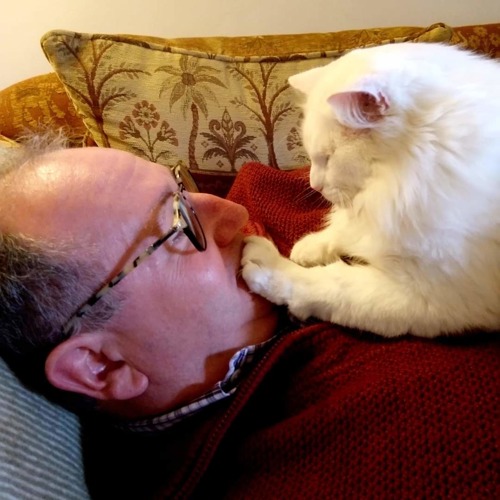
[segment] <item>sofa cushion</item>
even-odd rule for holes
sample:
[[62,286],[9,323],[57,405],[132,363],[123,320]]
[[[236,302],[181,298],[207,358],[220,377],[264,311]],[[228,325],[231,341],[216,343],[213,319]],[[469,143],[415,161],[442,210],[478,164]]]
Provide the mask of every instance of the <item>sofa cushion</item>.
[[441,23],[426,28],[403,27],[316,34],[240,37],[169,39],[124,35],[87,34],[64,31],[50,31],[41,40],[42,48],[64,85],[95,141],[100,146],[124,149],[156,162],[168,165],[182,159],[188,164],[202,190],[224,195],[241,165],[248,161],[259,161],[275,168],[288,169],[303,165],[308,162],[299,137],[300,109],[297,96],[287,83],[288,76],[325,63],[356,47],[407,41],[448,42],[453,31]]
[[49,73],[30,78],[17,83],[0,91],[0,134],[15,140],[29,132],[37,132],[45,128],[58,129],[63,129],[70,139],[71,143],[76,146],[91,145],[89,133],[68,97],[63,86],[55,73]]
[[500,58],[500,23],[494,23],[490,24],[462,26],[454,28],[452,37],[449,43],[457,44],[469,49],[493,58]]
[[0,449],[0,499],[27,499],[53,498],[82,500],[89,497],[85,484],[81,457],[80,430],[79,422],[76,416],[24,388],[10,370],[2,359],[0,359],[0,426],[1,430]]

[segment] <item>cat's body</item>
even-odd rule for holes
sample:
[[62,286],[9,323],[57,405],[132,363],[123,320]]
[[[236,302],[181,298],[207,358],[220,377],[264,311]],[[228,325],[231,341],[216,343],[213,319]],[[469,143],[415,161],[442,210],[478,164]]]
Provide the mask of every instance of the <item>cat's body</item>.
[[[270,241],[255,237],[248,239],[243,258],[243,275],[252,290],[279,304],[285,304],[301,319],[311,316],[389,336],[408,333],[428,337],[477,329],[500,330],[500,64],[452,47],[435,44],[397,44],[352,52],[327,66],[290,77],[291,85],[306,95],[303,140],[311,159],[310,184],[334,204],[324,230],[306,236],[294,246],[290,260],[280,256]],[[350,266],[344,256],[354,257]]]

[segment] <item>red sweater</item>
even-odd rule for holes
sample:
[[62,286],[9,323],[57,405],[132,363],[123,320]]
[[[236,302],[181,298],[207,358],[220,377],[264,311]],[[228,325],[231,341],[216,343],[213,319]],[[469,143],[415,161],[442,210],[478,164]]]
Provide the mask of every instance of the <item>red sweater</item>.
[[[283,335],[245,379],[234,398],[156,437],[117,435],[110,431],[90,434],[98,442],[90,461],[112,487],[104,491],[102,482],[93,490],[97,496],[121,495],[129,498],[187,498],[276,499],[442,498],[487,499],[499,498],[499,442],[500,336],[493,334],[447,339],[427,340],[410,337],[391,340],[325,323],[317,323]],[[308,183],[303,171],[283,172],[254,164],[242,170],[228,197],[248,206],[252,220],[262,223],[284,253],[288,252],[296,239],[305,232],[319,227],[325,208],[318,196],[307,194]]]

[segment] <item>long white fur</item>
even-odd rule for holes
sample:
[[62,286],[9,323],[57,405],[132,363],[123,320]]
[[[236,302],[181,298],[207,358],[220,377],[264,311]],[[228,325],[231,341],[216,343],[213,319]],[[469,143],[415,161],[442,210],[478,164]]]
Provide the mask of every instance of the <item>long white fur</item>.
[[[249,238],[242,259],[243,275],[252,290],[279,304],[287,304],[292,313],[302,318],[311,316],[389,336],[411,334],[428,337],[477,329],[500,330],[500,64],[454,47],[438,44],[403,43],[353,51],[329,65],[290,77],[290,84],[305,95],[303,141],[311,160],[310,184],[334,205],[323,230],[306,236],[295,245],[289,260],[281,256],[269,241],[255,237]],[[354,256],[366,261],[367,265],[348,265],[338,258],[342,255]]]

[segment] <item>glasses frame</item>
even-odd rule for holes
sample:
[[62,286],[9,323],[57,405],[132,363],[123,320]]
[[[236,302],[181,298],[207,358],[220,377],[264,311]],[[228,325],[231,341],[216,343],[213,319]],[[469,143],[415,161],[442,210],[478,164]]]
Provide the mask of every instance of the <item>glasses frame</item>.
[[171,228],[118,272],[104,285],[95,292],[69,319],[62,327],[62,331],[65,337],[69,337],[74,334],[79,324],[80,319],[86,315],[96,303],[150,256],[168,240],[174,235],[181,231],[186,235],[197,251],[201,252],[205,251],[207,246],[206,239],[202,226],[194,209],[185,195],[189,192],[198,192],[197,186],[188,169],[182,162],[178,162],[174,167],[169,167],[179,188],[173,194],[173,222]]

